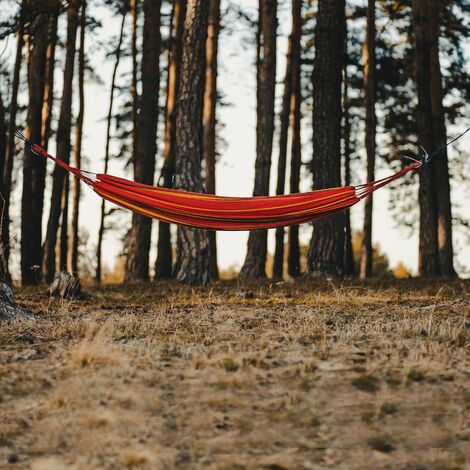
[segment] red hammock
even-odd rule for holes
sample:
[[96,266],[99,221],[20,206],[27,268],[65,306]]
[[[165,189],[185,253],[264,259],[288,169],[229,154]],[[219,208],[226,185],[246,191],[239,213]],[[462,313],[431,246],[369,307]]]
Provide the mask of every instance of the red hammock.
[[349,208],[373,192],[405,174],[422,166],[422,161],[417,161],[393,175],[376,181],[356,186],[350,186],[277,196],[241,197],[225,197],[150,186],[106,174],[96,174],[74,168],[50,155],[37,144],[32,144],[31,148],[33,152],[51,160],[86,183],[101,197],[113,203],[142,215],[157,219],[165,222],[212,230],[251,230],[293,225],[310,222],[335,214]]

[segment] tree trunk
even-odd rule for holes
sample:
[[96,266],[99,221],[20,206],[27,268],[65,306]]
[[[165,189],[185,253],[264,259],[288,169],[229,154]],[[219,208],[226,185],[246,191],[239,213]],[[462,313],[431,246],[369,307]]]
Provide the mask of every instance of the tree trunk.
[[[335,1],[319,0],[318,6],[317,23],[315,30],[315,59],[313,77],[313,157],[312,161],[313,185],[314,189],[321,189],[341,186],[340,170],[341,156],[340,150],[341,132],[341,88],[346,26],[345,15],[345,0],[339,0]],[[314,222],[314,230],[308,257],[308,273],[312,276],[342,276],[344,272],[343,256],[344,252],[344,215],[339,215]]]
[[22,319],[32,319],[32,316],[17,305],[14,299],[13,292],[6,267],[6,260],[4,254],[3,245],[0,239],[0,321],[8,321]]
[[61,271],[66,270],[68,255],[68,233],[69,205],[70,183],[70,177],[66,173],[65,178],[61,203],[61,222],[60,229],[59,252],[60,256],[59,269]]
[[[435,148],[434,140],[431,83],[431,61],[430,54],[432,45],[431,26],[429,17],[433,6],[431,0],[413,0],[412,5],[416,61],[416,78],[418,98],[417,119],[418,135],[420,144],[427,149]],[[419,245],[419,274],[424,277],[433,277],[440,275],[437,229],[437,214],[436,189],[433,184],[435,177],[436,168],[434,163],[422,166],[419,172],[419,194],[420,216]]]
[[[255,172],[254,196],[269,195],[269,187],[274,125],[274,111],[276,68],[276,41],[277,19],[277,0],[260,0],[259,7],[259,18],[260,38],[262,42],[262,55],[257,72],[257,134]],[[250,231],[245,261],[240,273],[240,278],[257,278],[266,276],[265,268],[267,251],[267,230]]]
[[[117,71],[120,63],[122,42],[123,42],[126,14],[124,11],[122,18],[118,43],[115,53],[115,60],[111,82],[109,106],[107,118],[106,143],[105,146],[104,173],[106,174],[108,171],[110,152],[111,128],[113,113],[114,95],[115,97]],[[102,279],[102,245],[105,229],[106,206],[103,198],[101,202],[100,219],[100,224],[98,233],[97,250],[96,258],[97,260],[97,264],[95,274],[95,280],[100,283]]]
[[50,137],[51,135],[51,126],[54,97],[54,82],[55,59],[57,40],[57,28],[59,13],[61,5],[60,2],[57,2],[53,7],[52,14],[49,20],[49,36],[46,57],[46,74],[44,95],[44,99],[42,109],[42,134],[41,145],[47,152]]
[[[0,89],[0,174],[3,174],[5,165],[7,149],[7,128],[5,120],[4,122],[5,112],[5,108],[3,102],[3,100]],[[0,201],[3,205],[3,196],[4,192],[3,183],[3,178],[0,182]],[[0,222],[4,221],[3,220],[3,215],[4,214],[0,213]]]
[[[292,93],[290,105],[291,123],[291,137],[292,135],[291,152],[290,185],[290,193],[299,193],[301,161],[301,105],[302,101],[301,90],[301,45],[302,23],[302,0],[293,0],[292,59]],[[300,274],[300,251],[298,234],[299,232],[299,226],[289,226],[288,247],[288,274],[292,277],[298,277]]]
[[[365,143],[367,159],[367,181],[375,181],[376,126],[375,98],[376,90],[375,80],[376,70],[375,43],[376,39],[375,12],[375,0],[369,0],[367,10],[367,20],[366,39],[363,49],[364,84],[365,94],[366,121],[365,126]],[[360,278],[365,279],[372,275],[373,263],[372,230],[373,204],[373,195],[371,194],[365,199],[364,212],[363,237],[361,249]]]
[[[349,86],[349,82],[346,63],[343,68],[344,83],[343,86],[343,114],[344,118],[343,135],[344,165],[344,180],[345,186],[351,185],[351,166],[350,162],[351,152],[351,138],[350,134],[351,130],[350,115]],[[350,208],[345,213],[345,238],[344,261],[344,274],[351,277],[355,277],[355,269],[352,242],[351,220],[350,213]]]
[[132,67],[131,92],[132,108],[131,112],[132,130],[132,161],[135,162],[137,150],[137,119],[139,107],[139,99],[137,87],[137,67],[138,69],[137,60],[137,28],[138,6],[139,0],[130,0],[130,12],[132,21],[131,32],[131,47]]
[[[160,29],[160,14],[161,0],[144,0],[144,20],[142,66],[141,72],[142,78],[142,90],[140,110],[137,123],[137,150],[134,163],[134,181],[149,185],[153,185],[154,180],[157,130],[159,82],[160,78],[159,61],[161,44]],[[125,276],[125,281],[138,280],[149,280],[149,256],[151,237],[151,218],[133,214],[131,232],[129,237]]]
[[[82,144],[84,113],[85,109],[84,83],[85,63],[85,44],[86,22],[86,9],[87,5],[86,0],[82,0],[81,22],[80,29],[80,40],[78,64],[78,81],[79,109],[75,131],[74,165],[77,169],[81,167]],[[78,270],[78,256],[79,234],[79,215],[80,195],[81,181],[74,177],[73,184],[73,195],[72,218],[70,249],[69,270],[73,276],[77,276]]]
[[[176,115],[175,109],[178,93],[181,64],[182,43],[187,4],[187,0],[175,0],[173,8],[172,19],[172,33],[170,37],[171,44],[169,50],[167,88],[164,148],[163,155],[164,162],[161,175],[164,187],[171,188],[173,184],[175,157]],[[164,222],[159,222],[159,232],[157,256],[155,267],[155,277],[164,279],[171,277],[173,260],[171,240],[170,225]]]
[[[64,69],[64,83],[58,127],[57,136],[57,158],[69,164],[70,158],[71,143],[70,138],[72,105],[72,89],[74,70],[75,49],[76,36],[79,19],[80,0],[70,0],[67,12],[68,23],[67,36],[66,55]],[[59,166],[55,166],[53,173],[53,182],[50,212],[47,226],[46,239],[44,245],[42,265],[43,276],[47,282],[51,282],[54,276],[56,268],[55,249],[57,238],[57,233],[61,212],[61,201],[66,179],[66,171]]]
[[[207,33],[209,6],[209,0],[189,0],[188,4],[184,30],[179,94],[176,107],[176,150],[175,173],[175,188],[198,192],[203,192],[203,187],[201,173],[201,162],[202,158],[200,138],[202,129],[201,114],[201,109],[203,105],[203,95],[202,82],[204,78],[204,56]],[[179,226],[177,234],[177,257],[174,269],[174,276],[179,282],[192,285],[206,285],[209,281],[209,243],[206,231],[187,227]]]
[[10,218],[9,213],[12,182],[12,177],[15,148],[15,138],[14,134],[16,127],[16,119],[18,107],[18,95],[22,62],[22,54],[24,41],[23,36],[23,31],[17,32],[17,43],[15,60],[11,90],[11,99],[9,109],[8,138],[5,159],[4,170],[2,176],[3,197],[2,206],[2,227],[1,240],[4,248],[5,264],[5,269],[8,277],[8,267],[10,248],[10,235],[9,231],[10,223]]
[[[205,188],[207,193],[215,194],[216,190],[216,177],[215,173],[216,157],[216,115],[217,93],[217,78],[218,70],[217,65],[218,41],[220,26],[220,0],[211,0],[209,16],[208,35],[205,48],[205,86],[203,112],[203,156],[205,163]],[[209,249],[210,275],[211,279],[219,279],[217,256],[216,231],[208,231],[209,243]]]
[[[41,265],[42,211],[45,180],[45,172],[46,164],[45,159],[39,158],[26,148],[24,153],[23,166],[23,180],[21,218],[21,273],[23,286],[38,283],[40,276],[38,269]],[[38,14],[30,27],[34,32],[34,36],[29,38],[30,48],[28,68],[28,86],[29,94],[25,134],[28,139],[34,142],[41,142],[42,118],[42,111],[44,92],[46,68],[46,55],[48,40],[48,20],[46,14]]]
[[[284,90],[280,115],[279,148],[278,168],[276,194],[280,195],[285,193],[285,186],[287,159],[287,149],[290,111],[292,91],[292,49],[293,33],[292,31],[288,44],[288,48],[286,56],[286,70],[284,82]],[[284,256],[284,241],[285,227],[277,227],[275,234],[275,250],[273,264],[273,274],[272,276],[274,280],[279,280],[283,278]]]
[[[435,168],[435,189],[437,208],[437,231],[440,271],[441,276],[452,277],[456,276],[453,260],[452,217],[447,148],[444,148],[436,158],[433,164]],[[444,145],[447,140],[445,113],[443,106],[443,93],[441,71],[439,57],[439,26],[444,6],[438,0],[432,0],[432,5],[429,10],[431,42],[430,51],[430,65],[431,69],[430,76],[433,134],[435,140],[433,148],[438,148]]]

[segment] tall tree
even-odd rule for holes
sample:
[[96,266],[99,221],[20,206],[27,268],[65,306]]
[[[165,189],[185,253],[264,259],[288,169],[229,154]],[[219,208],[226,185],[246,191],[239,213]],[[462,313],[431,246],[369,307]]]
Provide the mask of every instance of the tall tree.
[[[291,136],[291,156],[290,179],[290,193],[295,193],[299,192],[301,161],[301,105],[302,101],[301,78],[301,47],[302,25],[302,0],[293,0],[292,9],[293,24],[292,35],[292,92],[290,104]],[[298,235],[299,229],[298,225],[289,227],[288,248],[288,274],[292,277],[298,277],[300,274],[300,256],[299,237]]]
[[138,67],[137,60],[137,28],[138,12],[139,0],[130,0],[130,11],[132,23],[131,30],[131,48],[132,68],[131,91],[132,109],[131,113],[132,129],[132,160],[134,161],[136,157],[137,147],[137,119],[139,107],[139,98],[137,86],[138,81],[137,74]]
[[[85,68],[85,43],[87,4],[87,0],[82,0],[80,27],[80,36],[78,62],[78,83],[79,109],[76,123],[75,132],[74,165],[77,169],[81,167],[82,146],[83,127],[85,107],[84,82]],[[72,218],[70,249],[70,258],[68,262],[68,269],[73,275],[77,275],[78,271],[79,219],[80,192],[81,182],[76,178],[74,178],[73,193]]]
[[[159,60],[161,44],[160,27],[160,14],[161,0],[144,0],[144,23],[142,57],[142,92],[140,108],[137,123],[137,149],[134,162],[134,177],[135,181],[153,186],[155,167],[157,122],[158,118],[158,101],[160,74],[159,67]],[[133,214],[131,231],[129,236],[125,275],[125,280],[149,280],[149,256],[151,237],[151,219],[137,214]]]
[[[165,121],[165,131],[163,155],[164,160],[161,177],[163,186],[167,188],[171,188],[173,183],[175,160],[176,116],[176,106],[180,77],[182,48],[185,16],[186,16],[187,0],[175,0],[173,6],[169,54],[168,62]],[[159,222],[159,230],[157,256],[155,267],[155,278],[171,278],[172,264],[173,260],[170,227],[169,223]]]
[[[376,87],[376,57],[375,44],[376,40],[375,7],[375,0],[368,0],[366,38],[363,49],[364,86],[365,92],[365,106],[366,112],[365,135],[365,144],[367,159],[367,181],[375,181],[375,176],[376,129],[377,124],[376,119],[375,101]],[[373,257],[372,234],[373,200],[372,194],[365,199],[364,212],[363,237],[361,249],[360,278],[364,279],[371,276],[373,267],[372,263]]]
[[[341,133],[341,92],[345,34],[346,33],[345,4],[344,0],[331,1],[327,0],[319,0],[318,5],[317,23],[315,30],[315,56],[313,78],[313,157],[312,162],[313,184],[314,189],[321,189],[341,186],[340,169],[341,155],[340,151]],[[336,216],[314,222],[314,230],[308,257],[308,273],[313,276],[331,275],[336,276],[342,276],[344,272],[343,258],[344,250],[344,216],[341,214]]]
[[[210,7],[208,25],[208,35],[205,48],[205,86],[203,112],[203,156],[205,163],[205,188],[207,193],[215,194],[216,186],[215,168],[216,160],[216,116],[218,64],[217,60],[218,50],[218,42],[220,27],[220,0],[210,0]],[[209,242],[210,274],[211,279],[218,279],[219,276],[217,259],[216,231],[208,231]]]
[[[70,161],[71,139],[70,141],[72,105],[72,90],[76,45],[76,37],[79,20],[79,13],[81,0],[70,0],[67,12],[67,33],[66,54],[64,68],[64,81],[60,112],[57,135],[57,158],[67,163]],[[66,180],[66,171],[59,166],[55,166],[53,174],[53,184],[51,198],[50,212],[47,227],[46,237],[43,250],[42,269],[46,282],[51,282],[56,269],[55,250],[57,239],[57,234],[61,212],[61,202]]]
[[[344,185],[348,187],[351,183],[351,126],[349,90],[349,83],[347,66],[345,62],[344,66],[343,75],[344,82],[343,87],[343,145],[344,167]],[[344,274],[347,276],[355,276],[355,271],[352,241],[352,235],[350,209],[345,212],[345,237],[344,260]]]
[[[38,281],[37,267],[41,265],[41,245],[43,200],[45,180],[45,161],[32,153],[30,149],[26,147],[23,160],[23,179],[21,217],[21,276],[23,285],[31,285]],[[28,33],[29,49],[28,72],[28,88],[29,94],[25,134],[28,139],[34,142],[41,142],[42,118],[42,113],[46,68],[46,55],[48,40],[48,20],[46,12],[36,16],[30,25]]]
[[4,168],[2,176],[3,198],[2,205],[2,231],[1,236],[5,259],[5,269],[8,276],[8,265],[10,249],[10,235],[9,231],[10,221],[10,203],[12,180],[12,176],[15,148],[15,141],[14,132],[16,128],[16,119],[18,107],[18,95],[20,80],[20,75],[22,63],[22,56],[24,40],[22,29],[17,34],[17,40],[15,60],[11,88],[11,95],[9,109],[8,137]]
[[[274,126],[274,110],[276,67],[277,0],[259,0],[259,38],[261,42],[261,55],[257,69],[257,113],[255,177],[253,196],[269,195],[269,187]],[[250,231],[245,261],[240,273],[240,277],[245,278],[266,277],[265,269],[267,250],[267,230]]]
[[[124,35],[124,31],[126,15],[126,10],[123,10],[118,43],[115,52],[115,58],[111,82],[109,104],[107,119],[105,152],[104,165],[104,173],[106,174],[108,171],[110,155],[111,129],[113,114],[113,109],[116,87],[116,83],[117,73],[121,57],[121,52]],[[100,283],[102,279],[102,246],[105,229],[106,207],[104,198],[102,199],[100,213],[100,224],[98,234],[97,249],[96,258],[97,262],[95,274],[95,280]]]
[[[418,133],[420,144],[425,148],[430,149],[435,148],[434,139],[432,104],[431,77],[431,49],[433,40],[430,21],[431,10],[435,5],[429,0],[413,0],[412,7],[416,60],[416,80],[418,97],[417,120]],[[419,272],[421,276],[432,277],[440,274],[437,228],[437,211],[436,190],[434,186],[436,167],[434,163],[423,166],[419,173],[419,194],[420,216],[419,243]]]
[[[202,147],[200,141],[202,128],[201,113],[203,101],[204,58],[209,9],[209,0],[188,0],[184,30],[179,92],[176,108],[176,137],[175,188],[198,192],[203,192],[203,187],[201,173]],[[192,285],[209,283],[209,243],[206,231],[187,227],[179,226],[177,233],[177,257],[174,269],[174,277],[180,282]]]
[[[284,81],[284,88],[280,116],[279,147],[279,153],[277,175],[277,181],[276,194],[280,195],[285,193],[285,185],[287,161],[287,149],[290,111],[292,91],[292,43],[293,39],[291,33],[288,43],[288,48],[286,56],[286,69]],[[278,227],[275,232],[275,251],[273,265],[273,279],[282,279],[283,275],[284,261],[284,243],[285,227]]]

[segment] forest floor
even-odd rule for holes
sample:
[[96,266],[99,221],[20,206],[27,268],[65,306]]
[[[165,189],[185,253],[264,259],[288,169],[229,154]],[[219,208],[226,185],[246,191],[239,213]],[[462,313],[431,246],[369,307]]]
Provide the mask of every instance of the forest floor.
[[428,282],[413,280],[382,282],[310,282],[252,285],[233,282],[216,283],[210,288],[185,288],[172,283],[140,284],[124,286],[85,287],[86,299],[50,305],[44,288],[18,290],[17,300],[36,314],[38,320],[0,325],[0,468],[31,468],[35,470],[147,468],[268,469],[470,469],[470,281]]

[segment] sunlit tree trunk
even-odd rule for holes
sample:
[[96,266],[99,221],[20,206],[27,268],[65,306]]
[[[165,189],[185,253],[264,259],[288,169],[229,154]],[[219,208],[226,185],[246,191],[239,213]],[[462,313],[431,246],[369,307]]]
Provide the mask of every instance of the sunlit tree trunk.
[[[287,150],[289,123],[292,89],[292,32],[288,44],[288,48],[286,56],[286,69],[284,81],[284,88],[280,116],[279,145],[279,153],[277,173],[277,181],[276,194],[280,195],[285,193],[285,186],[287,159]],[[273,264],[273,279],[277,280],[282,279],[283,275],[284,259],[284,241],[285,227],[277,227],[275,234],[275,250]]]
[[[43,199],[45,176],[45,160],[35,155],[26,147],[23,159],[23,179],[21,217],[21,275],[23,285],[35,284],[40,278],[38,268],[41,264],[42,203]],[[48,19],[46,14],[41,14],[36,16],[30,27],[35,31],[34,36],[29,38],[28,83],[29,92],[25,134],[28,139],[35,142],[41,142],[42,118],[42,111],[44,92],[46,68],[46,55],[48,40]]]
[[[255,172],[254,196],[269,195],[269,189],[274,123],[274,110],[276,67],[277,0],[259,0],[259,23],[262,54],[257,72],[257,134]],[[267,230],[250,231],[245,261],[240,273],[240,277],[248,278],[266,277],[265,269],[267,250]]]
[[[111,81],[109,105],[107,117],[106,140],[105,148],[104,169],[105,175],[108,171],[110,154],[111,128],[113,114],[114,96],[115,98],[117,72],[121,57],[121,51],[124,34],[125,21],[127,13],[123,12],[118,43],[115,53],[115,59]],[[102,199],[100,213],[100,224],[98,234],[97,249],[96,258],[97,262],[95,274],[95,280],[100,283],[102,279],[102,246],[105,229],[106,207],[104,198]]]
[[[67,32],[66,54],[64,68],[64,81],[57,135],[57,158],[67,163],[70,161],[71,142],[70,138],[71,126],[72,102],[72,89],[74,70],[76,36],[79,20],[80,0],[70,0],[67,12],[68,23]],[[58,166],[55,166],[53,174],[53,182],[50,212],[47,226],[46,239],[44,245],[42,265],[43,276],[47,282],[51,282],[56,269],[55,250],[57,239],[57,234],[61,212],[61,202],[67,176],[65,170]]]
[[[312,168],[314,189],[338,187],[341,183],[340,165],[341,161],[341,95],[346,25],[344,0],[319,0],[318,5],[317,24],[315,30],[315,59],[313,77],[313,151]],[[342,276],[344,272],[344,215],[341,214],[314,222],[313,235],[308,257],[308,273],[312,276]]]
[[[83,126],[85,107],[84,85],[85,63],[85,44],[86,22],[86,9],[87,5],[86,0],[82,0],[82,5],[80,25],[80,40],[78,64],[78,84],[79,108],[75,131],[74,165],[77,169],[81,167],[82,146]],[[68,262],[68,268],[69,272],[76,276],[78,272],[78,256],[79,234],[79,217],[80,195],[81,181],[74,177],[73,184],[73,195],[72,216],[71,229],[70,252],[70,258]]]
[[[299,192],[300,188],[301,150],[301,105],[302,101],[301,90],[301,46],[302,24],[302,0],[293,0],[292,9],[293,20],[292,41],[292,92],[290,104],[291,136],[292,141],[291,149],[290,185],[289,189],[290,193],[295,193]],[[300,265],[299,226],[289,226],[287,267],[289,276],[297,278],[300,274]]]
[[[435,149],[435,141],[432,106],[431,67],[432,33],[430,20],[431,10],[436,5],[430,0],[413,0],[412,6],[416,62],[416,80],[418,97],[417,120],[418,134],[420,145],[427,149]],[[440,274],[437,228],[437,208],[436,193],[437,189],[434,185],[436,168],[435,163],[424,165],[419,172],[419,195],[420,217],[419,242],[419,274],[424,277],[434,277]]]
[[[365,100],[366,118],[365,129],[365,144],[367,159],[367,181],[375,181],[376,126],[375,97],[376,91],[375,78],[376,72],[375,43],[376,39],[375,12],[375,0],[368,0],[367,17],[366,40],[363,49],[363,58],[364,78]],[[371,194],[365,199],[364,212],[363,237],[361,249],[360,274],[361,280],[372,276],[373,263],[372,230],[373,204],[373,195]]]
[[18,106],[18,95],[22,62],[22,56],[24,40],[22,31],[17,33],[17,42],[15,60],[11,89],[11,99],[9,109],[8,136],[4,168],[2,176],[3,197],[2,206],[2,230],[1,237],[4,250],[5,262],[5,269],[8,276],[8,265],[10,249],[10,235],[9,231],[10,223],[10,201],[12,185],[12,176],[15,148],[15,141],[14,132],[16,128],[16,122]]
[[[168,62],[165,128],[165,132],[163,156],[164,160],[161,177],[163,186],[167,188],[171,188],[173,184],[175,153],[176,119],[176,114],[175,109],[178,92],[181,63],[182,42],[187,4],[187,0],[175,0],[173,5],[172,22],[172,30],[170,38],[170,45]],[[159,228],[157,257],[155,267],[155,278],[171,278],[173,260],[170,227],[170,225],[164,222],[159,222]]]
[[[202,147],[200,141],[202,128],[201,111],[203,104],[204,57],[207,34],[209,7],[209,0],[189,0],[188,4],[184,30],[179,93],[176,109],[176,137],[175,188],[198,192],[203,192],[203,186],[201,174]],[[200,284],[204,285],[209,282],[209,243],[206,231],[187,227],[179,226],[177,233],[177,257],[174,269],[174,276],[179,282],[192,285]]]
[[[215,194],[216,190],[216,177],[215,173],[216,163],[216,115],[217,93],[217,83],[218,65],[217,61],[218,47],[218,41],[220,26],[220,0],[210,0],[210,6],[208,30],[208,35],[205,48],[205,87],[203,113],[203,156],[205,163],[205,188],[207,193]],[[210,271],[210,279],[218,279],[219,276],[217,259],[216,231],[208,231],[209,243]]]
[[[161,0],[144,0],[144,24],[141,74],[142,78],[142,91],[140,107],[137,123],[137,150],[134,163],[134,178],[136,182],[153,185],[155,168],[157,123],[158,117],[158,101],[160,76],[159,63],[161,43],[160,30],[160,14]],[[151,237],[151,227],[152,219],[134,213],[132,219],[132,225],[129,237],[126,263],[125,280],[149,280],[149,256]]]
[[[440,271],[441,276],[451,277],[456,276],[453,260],[454,256],[452,234],[452,213],[447,149],[443,149],[433,164],[435,168],[435,190],[437,206],[437,230]],[[430,78],[432,113],[433,133],[435,141],[434,148],[438,148],[445,144],[447,140],[445,113],[443,106],[443,94],[441,70],[439,56],[439,27],[443,10],[446,6],[437,0],[432,0],[429,12],[431,42],[430,49]]]

